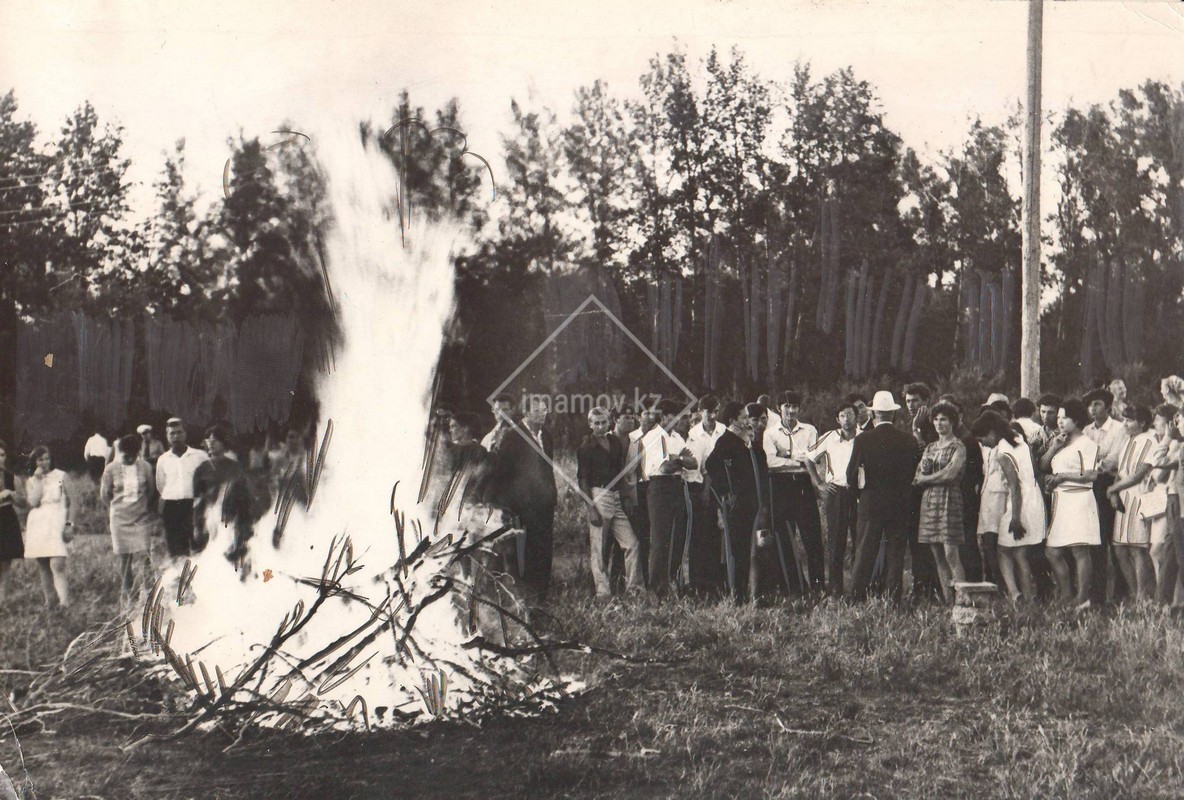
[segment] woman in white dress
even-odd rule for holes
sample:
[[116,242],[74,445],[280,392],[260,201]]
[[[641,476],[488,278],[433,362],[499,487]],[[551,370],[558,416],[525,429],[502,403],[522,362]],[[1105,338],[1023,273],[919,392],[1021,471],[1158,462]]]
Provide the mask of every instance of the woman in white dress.
[[1155,573],[1150,554],[1150,530],[1140,512],[1141,498],[1145,490],[1145,483],[1154,465],[1155,437],[1148,430],[1153,420],[1152,412],[1145,406],[1133,403],[1125,405],[1123,423],[1127,437],[1118,459],[1117,479],[1107,490],[1107,499],[1115,509],[1112,543],[1112,553],[1132,599],[1149,600],[1155,596]]
[[[1175,421],[1179,408],[1169,404],[1163,404],[1154,409],[1153,430],[1155,441],[1152,458],[1155,465],[1144,484],[1144,498],[1141,504],[1149,531],[1150,553],[1155,573],[1157,599],[1162,604],[1171,604],[1177,579],[1177,561],[1171,535],[1179,515],[1179,500],[1174,473],[1178,470],[1181,444]],[[1149,495],[1164,495],[1163,513],[1148,514]]]
[[1024,441],[999,413],[987,410],[973,423],[972,434],[984,447],[993,449],[993,460],[1000,472],[1005,490],[1000,514],[993,533],[997,534],[999,567],[1010,598],[1016,604],[1035,601],[1036,591],[1030,560],[1032,549],[1045,541],[1045,511],[1042,493],[1036,481],[1030,450]]
[[48,448],[40,446],[34,449],[30,457],[31,476],[26,484],[26,496],[30,508],[25,531],[25,559],[37,559],[46,605],[53,608],[55,601],[62,608],[69,606],[69,590],[66,570],[67,544],[71,537],[70,498],[66,487],[64,471],[54,469]]
[[1077,610],[1082,611],[1090,607],[1089,592],[1092,579],[1091,547],[1101,544],[1098,510],[1092,487],[1099,475],[1100,447],[1081,432],[1091,421],[1085,406],[1078,398],[1069,398],[1062,401],[1058,414],[1059,435],[1054,438],[1041,460],[1041,471],[1050,474],[1046,484],[1052,495],[1052,514],[1045,548],[1055,577],[1059,600],[1069,600],[1073,595],[1067,552],[1075,563]]

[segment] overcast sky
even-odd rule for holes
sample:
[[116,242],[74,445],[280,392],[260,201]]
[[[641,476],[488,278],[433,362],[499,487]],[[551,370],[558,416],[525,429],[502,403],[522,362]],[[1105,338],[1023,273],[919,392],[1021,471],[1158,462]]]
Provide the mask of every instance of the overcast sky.
[[[125,125],[126,154],[136,162],[132,179],[151,182],[161,168],[162,152],[183,135],[189,150],[188,178],[209,193],[219,189],[228,136],[239,129],[266,137],[281,119],[314,120],[330,115],[386,121],[402,87],[410,89],[414,103],[432,107],[455,95],[460,99],[471,149],[496,160],[511,96],[566,110],[575,88],[601,78],[620,94],[632,94],[649,57],[670,50],[676,39],[696,58],[712,46],[739,45],[761,75],[785,81],[800,58],[825,71],[848,65],[878,88],[888,122],[912,147],[930,152],[959,142],[973,113],[997,123],[1024,90],[1027,3],[1017,0],[945,0],[663,2],[409,3],[362,0],[173,3],[4,1],[0,3],[0,89],[15,88],[23,111],[44,130],[53,130],[83,99],[90,99],[102,117]],[[1184,82],[1184,4],[1177,2],[1046,2],[1045,109],[1109,100],[1120,89],[1153,78]]]

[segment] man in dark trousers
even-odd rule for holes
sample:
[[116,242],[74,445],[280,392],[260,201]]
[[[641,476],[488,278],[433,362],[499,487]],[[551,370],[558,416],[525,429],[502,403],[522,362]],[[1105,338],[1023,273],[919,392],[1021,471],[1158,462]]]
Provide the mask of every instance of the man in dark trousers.
[[749,446],[754,434],[753,416],[763,419],[766,415],[757,403],[746,407],[735,401],[726,403],[718,419],[728,428],[717,440],[705,464],[713,496],[723,513],[724,527],[725,568],[728,588],[734,599],[740,603],[749,598],[755,588],[750,582],[755,532],[759,523],[768,519],[767,482],[767,468],[761,443]]
[[158,510],[162,519],[168,553],[171,558],[179,558],[191,554],[194,543],[193,539],[194,475],[198,467],[208,459],[208,453],[187,446],[185,423],[179,418],[168,419],[166,430],[170,449],[159,457],[156,467],[156,478],[157,490],[160,498]]
[[772,526],[790,542],[795,532],[800,541],[805,562],[806,571],[795,577],[794,592],[822,591],[824,587],[825,559],[817,497],[806,464],[810,450],[818,441],[817,428],[797,418],[803,400],[796,391],[783,391],[778,398],[779,415],[755,445],[763,448],[771,478],[771,504]]
[[851,584],[851,596],[856,599],[866,598],[873,569],[882,541],[884,548],[884,589],[895,603],[901,601],[904,557],[907,548],[910,510],[908,500],[919,455],[918,441],[907,432],[898,429],[892,424],[893,416],[900,407],[888,391],[880,391],[875,394],[871,408],[875,419],[873,429],[857,435],[847,470],[848,485],[858,487],[856,552]]
[[640,440],[643,467],[649,481],[647,496],[650,534],[649,569],[650,588],[659,595],[666,593],[679,581],[689,519],[684,471],[696,469],[698,465],[681,434],[676,431],[676,423],[682,409],[676,401],[663,400],[657,403],[661,421]]
[[543,602],[550,587],[553,555],[553,526],[558,494],[553,469],[553,437],[543,426],[548,412],[547,398],[539,396],[528,396],[522,421],[502,434],[494,446],[498,464],[494,499],[517,516],[525,534],[517,541],[516,552],[510,560],[511,572],[515,573],[532,592],[536,603]]

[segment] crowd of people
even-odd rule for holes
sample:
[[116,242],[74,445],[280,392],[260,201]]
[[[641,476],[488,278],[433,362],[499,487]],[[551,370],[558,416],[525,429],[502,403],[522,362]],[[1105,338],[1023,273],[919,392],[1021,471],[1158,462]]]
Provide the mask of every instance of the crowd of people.
[[[247,544],[256,523],[275,497],[286,493],[296,502],[305,502],[305,435],[298,429],[289,429],[282,444],[267,441],[236,453],[228,427],[216,423],[204,430],[203,449],[189,445],[185,421],[175,417],[167,420],[165,442],[157,438],[151,425],[141,425],[112,444],[98,431],[86,441],[83,453],[89,475],[106,510],[111,543],[117,561],[122,602],[126,605],[153,582],[154,570],[204,549],[220,525],[230,532],[225,556],[242,570]],[[69,607],[71,598],[67,566],[78,504],[65,471],[55,468],[53,456],[46,446],[36,446],[29,455],[27,475],[22,484],[9,467],[8,446],[0,441],[0,600],[4,595],[12,562],[23,559],[37,562],[46,606],[53,608]],[[17,508],[28,510],[23,530]]]
[[[792,390],[746,402],[704,396],[690,410],[666,399],[649,408],[594,408],[587,414],[588,432],[576,449],[576,484],[586,516],[592,584],[597,597],[608,598],[620,582],[627,591],[729,595],[742,602],[780,595],[848,597],[857,601],[879,592],[899,603],[903,598],[906,559],[910,566],[913,600],[953,602],[957,583],[990,581],[1018,605],[1047,599],[1085,609],[1128,599],[1184,608],[1184,529],[1180,513],[1183,380],[1164,379],[1154,405],[1127,401],[1125,385],[1100,383],[1079,397],[1008,398],[994,393],[979,407],[915,382],[903,387],[903,407],[889,390],[847,396],[818,427],[800,418],[804,398]],[[507,509],[521,530],[501,562],[541,603],[551,583],[554,519],[558,500],[555,448],[545,397],[527,395],[518,415],[509,396],[494,399],[494,427],[483,435],[479,416],[443,411],[447,473],[464,476],[469,499]]]
[[[818,427],[800,418],[804,398],[792,390],[746,402],[703,396],[689,409],[667,399],[649,407],[591,408],[572,478],[587,521],[591,581],[597,597],[609,598],[619,583],[628,591],[731,596],[742,601],[780,595],[904,598],[905,561],[910,565],[913,599],[953,601],[957,582],[991,581],[1019,605],[1049,597],[1084,609],[1128,598],[1184,608],[1184,530],[1180,510],[1184,380],[1164,379],[1155,405],[1128,402],[1122,385],[1096,386],[1078,398],[1050,394],[1013,401],[995,393],[977,408],[916,382],[903,387],[903,407],[889,390],[846,397]],[[305,433],[290,428],[281,446],[260,443],[236,455],[228,429],[216,424],[205,430],[202,449],[188,445],[185,422],[171,418],[162,442],[146,424],[111,444],[98,432],[85,444],[84,457],[106,512],[124,600],[151,582],[153,542],[160,541],[169,561],[203,550],[219,525],[228,530],[225,556],[240,568],[256,522],[278,496],[306,503]],[[501,507],[521,532],[499,547],[499,565],[541,603],[551,586],[558,487],[555,446],[546,396],[528,396],[518,414],[509,396],[497,397],[489,431],[476,414],[439,412],[443,471],[467,501]],[[16,559],[36,560],[47,606],[70,605],[67,564],[77,503],[65,474],[44,445],[32,449],[24,481],[9,468],[7,447],[0,441],[0,597]],[[23,530],[18,509],[28,510]]]

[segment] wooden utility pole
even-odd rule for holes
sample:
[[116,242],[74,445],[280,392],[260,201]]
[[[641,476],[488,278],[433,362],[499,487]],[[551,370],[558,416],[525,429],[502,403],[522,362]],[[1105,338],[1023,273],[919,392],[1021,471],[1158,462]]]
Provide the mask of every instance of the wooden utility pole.
[[1035,399],[1040,391],[1040,353],[1041,225],[1040,212],[1042,52],[1042,32],[1043,0],[1029,0],[1027,52],[1027,95],[1023,163],[1022,242],[1022,323],[1020,373],[1020,395]]

